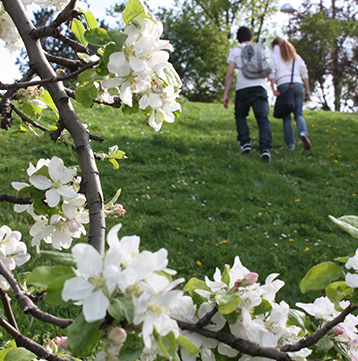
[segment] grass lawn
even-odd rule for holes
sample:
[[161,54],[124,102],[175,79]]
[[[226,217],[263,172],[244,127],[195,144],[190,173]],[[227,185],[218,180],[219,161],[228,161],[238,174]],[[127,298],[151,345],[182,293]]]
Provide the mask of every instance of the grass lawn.
[[[142,115],[124,116],[120,110],[96,107],[79,113],[81,120],[89,125],[90,132],[105,137],[104,143],[93,143],[94,151],[106,151],[116,143],[128,158],[121,161],[119,170],[114,170],[110,163],[98,163],[106,201],[110,200],[118,188],[123,188],[119,201],[128,212],[123,218],[106,220],[108,228],[120,221],[123,225],[120,235],[137,235],[141,237],[141,247],[153,251],[165,246],[169,252],[170,266],[187,279],[207,275],[211,278],[216,267],[222,269],[226,263],[232,265],[235,256],[239,255],[243,264],[252,271],[259,273],[262,284],[269,273],[278,273],[286,285],[277,296],[293,305],[297,301],[313,301],[318,294],[301,295],[298,284],[308,269],[319,262],[354,253],[358,242],[328,220],[328,216],[358,215],[357,162],[358,114],[306,111],[305,115],[312,147],[312,151],[304,151],[295,131],[297,140],[296,151],[284,150],[282,121],[271,117],[273,137],[272,163],[266,164],[260,160],[258,149],[258,132],[254,117],[250,114],[249,121],[254,150],[250,155],[239,154],[232,104],[227,111],[219,104],[184,103],[182,116],[173,124],[164,124],[160,132],[156,133],[143,120]],[[50,158],[54,155],[62,157],[68,167],[76,163],[76,158],[67,147],[53,144],[48,140],[39,142],[30,135],[20,136],[1,130],[0,135],[0,193],[15,194],[10,181],[27,181],[26,172],[29,162],[36,163],[39,158]],[[32,240],[27,232],[32,220],[13,213],[11,205],[2,203],[0,207],[0,222],[21,231],[28,246]],[[35,253],[28,266],[32,267],[38,262]]]

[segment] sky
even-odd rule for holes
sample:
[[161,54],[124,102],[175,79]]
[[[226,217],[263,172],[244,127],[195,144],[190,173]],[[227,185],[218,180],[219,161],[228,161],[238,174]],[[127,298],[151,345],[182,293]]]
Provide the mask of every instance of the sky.
[[[4,83],[11,83],[20,76],[17,66],[15,66],[15,61],[19,54],[18,53],[10,54],[4,47],[4,42],[0,40],[0,81]],[[106,8],[111,8],[109,7],[117,2],[114,0],[88,0],[89,5],[91,10],[97,18],[101,19],[105,17],[105,12]],[[159,6],[168,8],[173,6],[173,0],[146,0],[151,8],[154,9],[158,8]],[[301,3],[301,0],[293,0],[289,2],[294,6],[292,7],[298,8]],[[279,14],[282,22],[288,21],[288,15],[284,14]],[[289,1],[286,0],[279,0],[279,9],[283,5]],[[111,19],[107,18],[108,23],[116,19]]]

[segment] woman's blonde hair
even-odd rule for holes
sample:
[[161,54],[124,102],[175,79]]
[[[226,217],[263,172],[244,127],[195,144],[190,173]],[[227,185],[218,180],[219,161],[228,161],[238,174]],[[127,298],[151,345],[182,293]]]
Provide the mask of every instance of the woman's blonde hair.
[[296,50],[294,46],[288,41],[282,38],[278,37],[276,37],[271,44],[273,48],[276,44],[280,47],[280,51],[282,59],[287,62],[291,60],[296,60]]

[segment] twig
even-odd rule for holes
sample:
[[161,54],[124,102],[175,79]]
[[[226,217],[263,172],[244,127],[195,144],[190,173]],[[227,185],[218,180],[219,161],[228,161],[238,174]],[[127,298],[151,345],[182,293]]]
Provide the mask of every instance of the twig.
[[32,120],[32,119],[28,117],[23,113],[16,107],[12,104],[11,105],[11,109],[14,110],[15,113],[19,115],[19,116],[22,120],[23,121],[28,123],[41,130],[45,132],[49,130],[45,127]]
[[40,357],[50,361],[68,361],[68,359],[64,359],[56,355],[49,352],[45,348],[28,338],[23,335],[15,328],[9,323],[0,316],[0,324],[14,339],[16,343],[19,347],[23,347],[27,349],[35,354]]
[[234,349],[245,354],[253,356],[258,356],[270,358],[279,361],[292,361],[291,357],[288,354],[274,348],[261,347],[248,341],[238,338],[233,335],[221,332],[217,332],[202,328],[197,327],[197,325],[177,320],[176,321],[181,329],[186,330],[197,333],[209,338],[215,339],[226,344],[230,346]]
[[280,348],[281,351],[286,352],[294,352],[313,345],[317,343],[321,339],[335,326],[344,321],[347,315],[358,309],[358,307],[353,305],[349,305],[348,307],[341,312],[342,313],[332,320],[325,323],[323,327],[319,329],[311,336],[298,342],[298,343],[291,345],[285,345]]
[[7,294],[3,292],[4,291],[0,289],[0,297],[4,306],[5,314],[10,324],[17,330],[19,330],[11,307],[10,304],[9,298]]
[[14,278],[4,265],[0,259],[0,274],[2,274],[10,285],[14,292],[15,296],[18,301],[20,306],[24,313],[28,313],[40,320],[49,323],[53,324],[59,327],[64,328],[68,327],[73,321],[69,319],[62,319],[42,311],[31,301],[31,299],[23,294]]
[[196,325],[198,328],[202,328],[209,324],[209,323],[212,324],[212,318],[218,311],[218,307],[216,304],[215,307],[197,322]]
[[23,205],[28,204],[32,204],[32,202],[30,200],[30,198],[24,198],[20,197],[12,196],[5,194],[1,194],[0,192],[0,202],[4,202],[4,201],[15,204],[21,204]]

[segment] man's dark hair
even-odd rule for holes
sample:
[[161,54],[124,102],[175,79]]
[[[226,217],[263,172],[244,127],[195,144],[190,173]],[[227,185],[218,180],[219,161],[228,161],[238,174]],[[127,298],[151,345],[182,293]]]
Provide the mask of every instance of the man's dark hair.
[[253,35],[252,31],[248,28],[243,26],[244,27],[240,27],[237,32],[237,40],[241,43],[248,41],[249,41],[252,39]]

